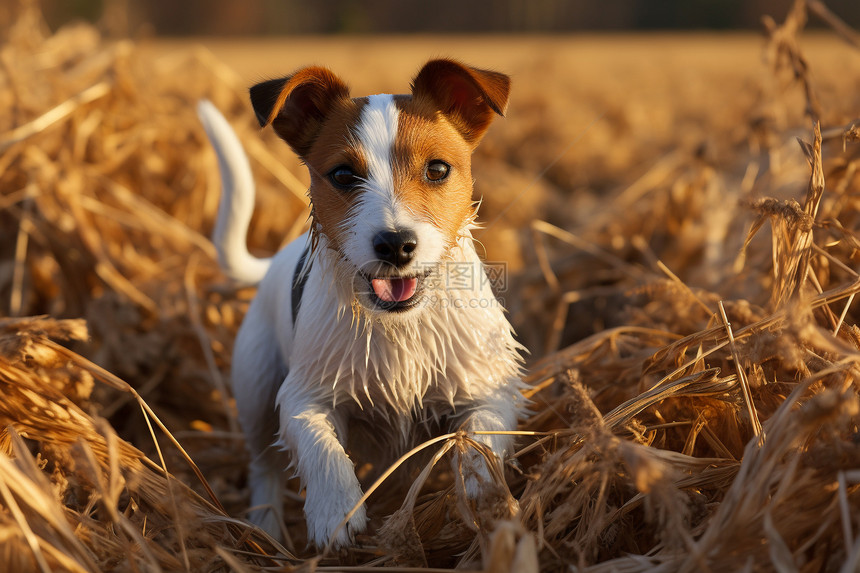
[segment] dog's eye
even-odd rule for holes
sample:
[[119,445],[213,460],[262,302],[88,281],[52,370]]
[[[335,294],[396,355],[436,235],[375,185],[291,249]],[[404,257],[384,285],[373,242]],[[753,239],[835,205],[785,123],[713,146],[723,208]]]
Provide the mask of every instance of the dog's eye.
[[338,166],[331,171],[328,175],[329,180],[337,187],[344,189],[350,189],[356,186],[360,182],[360,178],[355,173],[352,169],[346,166]]
[[425,172],[426,178],[431,181],[436,182],[444,180],[448,175],[451,167],[443,161],[439,160],[432,160],[427,165]]

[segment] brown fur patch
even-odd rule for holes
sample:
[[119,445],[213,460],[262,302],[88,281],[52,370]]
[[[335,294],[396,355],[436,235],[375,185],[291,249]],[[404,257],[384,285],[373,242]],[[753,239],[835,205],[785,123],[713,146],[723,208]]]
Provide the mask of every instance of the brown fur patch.
[[318,224],[333,248],[338,249],[343,241],[343,223],[357,199],[359,191],[349,193],[334,187],[328,178],[328,174],[336,167],[343,165],[350,166],[360,177],[367,177],[368,166],[354,132],[364,106],[367,102],[366,97],[342,101],[332,109],[305,158],[311,177],[310,195],[313,208],[314,223]]
[[506,108],[510,89],[510,79],[506,74],[470,67],[451,59],[438,59],[427,62],[414,79],[412,85],[412,92],[416,99],[428,99],[434,102],[436,109],[440,110],[473,148],[477,146],[496,114],[503,115]]
[[[400,112],[397,135],[393,152],[395,194],[417,218],[431,223],[441,231],[451,246],[473,213],[472,200],[471,147],[431,101],[398,95],[395,100]],[[427,164],[434,160],[441,160],[450,166],[449,174],[444,180],[436,182],[428,180],[425,175]]]
[[349,90],[345,83],[328,69],[320,67],[308,67],[297,71],[292,75],[284,78],[262,82],[252,87],[250,93],[252,104],[261,126],[271,124],[278,135],[287,142],[300,157],[306,155],[334,106],[349,99]]

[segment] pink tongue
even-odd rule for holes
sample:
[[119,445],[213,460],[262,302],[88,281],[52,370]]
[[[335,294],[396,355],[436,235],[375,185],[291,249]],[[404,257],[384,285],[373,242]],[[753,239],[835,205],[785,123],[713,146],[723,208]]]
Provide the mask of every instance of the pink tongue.
[[401,302],[409,299],[414,295],[417,287],[417,278],[374,279],[371,281],[374,292],[379,299],[385,302]]

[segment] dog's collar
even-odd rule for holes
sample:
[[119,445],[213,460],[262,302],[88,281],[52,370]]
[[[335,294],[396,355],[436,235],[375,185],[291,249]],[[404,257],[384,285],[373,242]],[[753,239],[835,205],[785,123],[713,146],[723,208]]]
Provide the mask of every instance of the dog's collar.
[[292,283],[291,304],[293,328],[295,326],[305,285],[311,270],[312,262],[307,265],[307,270],[304,267],[311,248],[308,245],[303,251],[298,261],[294,271]]

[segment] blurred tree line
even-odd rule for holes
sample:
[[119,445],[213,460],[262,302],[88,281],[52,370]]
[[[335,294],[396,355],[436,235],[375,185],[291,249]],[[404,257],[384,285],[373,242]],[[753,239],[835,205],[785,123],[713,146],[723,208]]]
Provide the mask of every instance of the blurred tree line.
[[[698,29],[722,30],[737,29],[759,29],[762,14],[769,14],[780,22],[794,0],[430,0],[40,0],[46,17],[53,28],[76,18],[97,20],[105,10],[122,20],[131,33],[147,25],[157,35],[264,35],[354,33],[560,33],[572,31],[671,30]],[[826,0],[827,5],[850,25],[860,24],[860,0]]]

